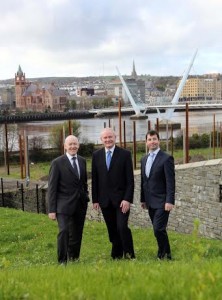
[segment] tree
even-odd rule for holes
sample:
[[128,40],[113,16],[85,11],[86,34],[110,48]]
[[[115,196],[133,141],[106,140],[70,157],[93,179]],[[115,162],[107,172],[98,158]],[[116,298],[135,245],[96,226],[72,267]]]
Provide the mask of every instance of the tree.
[[210,135],[206,133],[205,133],[201,135],[201,146],[202,148],[206,148],[209,147],[210,139]]
[[74,110],[78,107],[77,106],[76,100],[72,99],[70,99],[70,100],[66,102],[66,105],[64,110],[66,111],[70,110]]
[[104,107],[109,107],[113,105],[113,102],[111,97],[106,97],[104,100]]
[[30,150],[39,151],[43,149],[44,141],[44,137],[40,136],[34,136],[30,138],[29,139],[29,148]]
[[[52,147],[57,149],[60,150],[62,149],[64,143],[63,136],[63,134],[65,137],[69,135],[69,127],[68,129],[69,123],[67,122],[65,122],[62,124],[54,126],[50,133],[49,138],[50,138],[49,142],[51,146]],[[71,124],[72,134],[79,138],[80,134],[80,123],[74,120],[75,121],[71,121]],[[64,132],[64,134],[62,133]]]
[[[7,133],[8,147],[8,151],[11,152],[13,151],[16,144],[16,142],[18,139],[17,125],[15,124],[9,124],[11,125],[7,125]],[[1,134],[0,143],[0,150],[1,150],[5,151],[6,147],[5,136],[5,129],[3,125],[0,128],[0,136]]]

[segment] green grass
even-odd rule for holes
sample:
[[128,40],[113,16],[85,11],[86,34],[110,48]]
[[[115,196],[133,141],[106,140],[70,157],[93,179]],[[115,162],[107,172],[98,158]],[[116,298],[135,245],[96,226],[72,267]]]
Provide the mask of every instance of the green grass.
[[[30,164],[30,178],[33,180],[37,180],[44,179],[48,176],[50,167],[51,161],[47,162],[44,162],[32,164]],[[10,168],[10,173],[11,174],[7,175],[7,171],[5,167],[1,166],[0,169],[0,177],[4,178],[21,179],[21,169],[19,164],[11,164],[9,170]],[[89,173],[91,170],[91,158],[87,158],[87,169]],[[24,170],[24,174],[25,176],[25,172]]]
[[127,299],[190,299],[221,299],[222,281],[222,245],[220,240],[201,239],[198,235],[198,221],[194,222],[194,231],[192,235],[184,235],[173,232],[169,233],[174,260],[170,262],[155,260],[156,248],[156,242],[151,229],[131,227],[134,239],[135,250],[137,258],[132,261],[125,260],[117,261],[112,261],[110,257],[110,245],[104,223],[100,223],[93,221],[86,221],[84,232],[80,262],[69,264],[65,267],[58,266],[56,260],[56,246],[57,224],[44,215],[24,212],[12,209],[0,208],[0,300],[11,299],[66,299]]
[[[198,149],[190,149],[189,151],[189,155],[191,159],[197,159],[205,160],[214,159],[214,153],[213,148],[202,148]],[[174,150],[173,155],[176,163],[177,161],[181,163],[183,162],[183,150]],[[215,159],[218,158],[222,158],[222,153],[220,148],[216,148],[215,151]],[[141,153],[137,153],[137,161],[139,161],[144,155],[144,153],[140,152]],[[171,149],[169,149],[168,153],[171,154]]]
[[[31,179],[36,180],[38,180],[47,175],[48,175],[50,166],[50,162],[45,162],[43,163],[37,163],[32,165],[31,163],[30,168],[30,174]],[[11,175],[7,175],[7,171],[5,167],[1,166],[0,169],[0,177],[4,177],[16,179],[20,179],[21,177],[21,169],[19,164],[11,164],[9,168],[10,174]],[[25,176],[25,171],[23,171],[24,173]]]

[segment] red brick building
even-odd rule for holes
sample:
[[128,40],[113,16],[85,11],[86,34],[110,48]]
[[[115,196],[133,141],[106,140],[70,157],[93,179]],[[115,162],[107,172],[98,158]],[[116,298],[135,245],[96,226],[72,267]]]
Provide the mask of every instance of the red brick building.
[[18,70],[15,74],[15,88],[16,108],[20,109],[24,111],[40,111],[42,112],[46,110],[57,111],[64,111],[64,109],[68,100],[68,96],[67,91],[61,90],[52,83],[43,85],[42,83],[36,83],[28,82],[20,66],[19,66]]

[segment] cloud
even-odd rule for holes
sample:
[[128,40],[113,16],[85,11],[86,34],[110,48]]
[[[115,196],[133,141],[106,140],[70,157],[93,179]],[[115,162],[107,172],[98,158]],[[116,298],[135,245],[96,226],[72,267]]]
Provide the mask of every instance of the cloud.
[[222,72],[222,47],[221,36],[222,20],[221,16],[222,4],[221,0],[190,0],[179,2],[175,0],[160,1],[140,0],[136,2],[131,0],[108,0],[104,1],[98,0],[91,1],[87,0],[28,0],[7,0],[1,4],[0,16],[1,20],[0,35],[1,42],[0,49],[0,79],[12,78],[20,63],[27,77],[54,76],[70,76],[111,75],[116,74],[115,68],[117,64],[123,74],[131,72],[133,59],[135,61],[138,74],[165,75],[181,75],[189,62],[192,55],[197,47],[199,51],[195,64],[195,71],[200,74],[212,71]]

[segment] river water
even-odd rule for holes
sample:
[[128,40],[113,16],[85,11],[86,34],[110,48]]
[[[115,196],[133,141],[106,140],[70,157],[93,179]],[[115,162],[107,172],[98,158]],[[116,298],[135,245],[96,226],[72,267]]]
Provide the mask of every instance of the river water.
[[[83,119],[77,120],[80,124],[80,142],[91,142],[96,144],[100,143],[100,133],[103,128],[109,126],[109,124],[115,129],[117,136],[117,141],[119,141],[119,121],[117,116],[110,119],[106,118],[101,118]],[[202,111],[193,111],[189,112],[189,134],[198,133],[210,132],[213,128],[213,121],[215,117],[216,125],[219,126],[222,124],[222,110],[204,110]],[[44,138],[44,147],[48,147],[48,142],[50,131],[55,125],[64,123],[64,121],[44,121],[40,122],[25,123],[17,124],[17,130],[20,135],[26,129],[26,133],[30,138],[34,136],[40,136]],[[159,116],[155,113],[150,113],[147,120],[135,120],[136,128],[136,141],[143,141],[148,128],[148,120],[150,120],[151,124],[151,128],[154,128],[156,121]],[[131,120],[129,116],[122,117],[122,121],[125,121],[126,129],[126,141],[129,142],[133,141],[133,120]],[[185,127],[185,112],[174,112],[173,116],[172,121],[177,123],[181,123],[181,129],[183,130]],[[166,132],[162,131],[160,134],[161,139],[166,138]],[[174,131],[174,136],[181,134],[181,130],[176,130],[178,131]],[[15,141],[14,149],[17,148],[17,142]]]
[[[119,122],[118,117],[114,117],[110,119],[106,118],[100,118],[84,119],[76,120],[81,124],[80,131],[81,132],[80,139],[81,142],[85,140],[95,143],[100,143],[100,133],[102,129],[110,124],[115,130],[117,135],[117,140],[119,133]],[[200,132],[207,132],[212,130],[214,115],[217,126],[222,120],[222,110],[205,110],[203,111],[193,111],[189,112],[189,123],[190,133],[197,131]],[[45,121],[41,122],[35,122],[23,124],[18,124],[18,129],[21,130],[26,129],[28,135],[35,135],[48,136],[51,129],[54,125],[64,123],[64,121]],[[148,120],[151,122],[151,126],[153,129],[158,117],[157,113],[149,114],[147,120],[136,120],[136,132],[137,140],[143,140],[147,131],[148,125]],[[129,116],[125,116],[121,119],[125,121],[126,129],[126,141],[132,141],[133,137],[133,120],[131,120]],[[173,116],[172,121],[177,123],[181,123],[181,128],[184,129],[186,121],[185,116],[185,112],[175,112]]]

